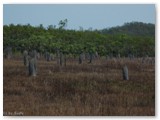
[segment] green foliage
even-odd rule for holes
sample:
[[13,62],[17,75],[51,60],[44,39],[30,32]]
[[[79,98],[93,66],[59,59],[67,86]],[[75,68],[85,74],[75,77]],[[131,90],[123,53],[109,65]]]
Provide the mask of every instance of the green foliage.
[[64,29],[67,25],[68,20],[66,18],[65,20],[61,20],[58,25],[59,25],[59,29]]
[[[155,36],[145,33],[145,35],[135,35],[127,33],[122,33],[118,32],[117,34],[117,29],[110,29],[115,34],[111,34],[103,31],[103,33],[108,33],[103,35],[101,31],[84,31],[67,30],[63,29],[66,25],[68,21],[67,22],[67,19],[63,21],[60,21],[59,26],[59,28],[53,27],[51,24],[46,30],[41,23],[39,27],[34,27],[28,24],[29,25],[4,25],[3,28],[3,45],[5,49],[8,46],[12,46],[13,50],[18,51],[22,51],[26,49],[26,50],[35,49],[39,52],[43,53],[47,51],[52,53],[56,53],[57,50],[61,51],[64,54],[68,54],[77,55],[77,56],[83,52],[94,53],[97,51],[100,56],[104,56],[112,54],[114,55],[121,54],[121,56],[126,56],[129,54],[133,54],[136,56],[142,56],[146,55],[153,56],[155,55]],[[134,27],[138,26],[145,26],[145,24],[131,23],[129,24],[125,24],[125,25]],[[141,29],[138,31],[143,31],[144,27],[141,28],[143,29],[138,28]],[[152,27],[149,27],[148,30],[153,29]],[[149,24],[148,24],[146,25],[153,26]]]

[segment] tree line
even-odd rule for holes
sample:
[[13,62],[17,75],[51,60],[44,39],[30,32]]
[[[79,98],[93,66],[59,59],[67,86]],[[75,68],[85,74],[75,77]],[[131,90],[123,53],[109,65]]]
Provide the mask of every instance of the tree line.
[[[3,47],[4,51],[8,46],[12,47],[13,52],[22,52],[25,50],[29,51],[30,50],[35,50],[40,53],[45,53],[47,52],[55,54],[58,52],[68,55],[78,56],[82,53],[87,53],[92,54],[96,52],[101,56],[111,56],[115,57],[120,54],[120,55],[124,57],[128,57],[128,55],[133,55],[136,57],[150,56],[153,57],[155,56],[155,37],[154,35],[155,31],[154,27],[150,27],[149,28],[150,24],[146,24],[146,28],[144,27],[144,23],[139,23],[139,28],[135,28],[138,30],[131,30],[128,26],[125,30],[131,31],[136,34],[130,34],[127,32],[116,32],[118,31],[116,30],[120,28],[114,29],[112,28],[105,31],[105,29],[103,30],[70,30],[64,29],[67,23],[67,19],[64,20],[59,22],[59,26],[58,28],[54,27],[56,26],[50,25],[46,28],[45,29],[41,23],[39,26],[31,26],[30,24],[24,25],[19,25],[21,24],[16,25],[12,24],[3,26]],[[123,26],[123,27],[131,25],[132,26],[136,27],[138,23],[128,23]],[[146,31],[148,30],[153,32],[144,32],[144,34],[137,34],[138,31]]]

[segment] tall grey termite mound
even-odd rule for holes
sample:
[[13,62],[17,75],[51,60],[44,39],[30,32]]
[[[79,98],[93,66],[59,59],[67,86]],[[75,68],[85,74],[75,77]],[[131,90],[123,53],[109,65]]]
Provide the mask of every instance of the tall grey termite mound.
[[128,67],[125,65],[122,69],[123,79],[125,80],[129,80],[128,71]]
[[36,51],[34,50],[30,52],[29,59],[28,72],[29,70],[29,76],[36,76],[37,72],[37,64]]
[[4,51],[4,57],[7,59],[11,59],[12,55],[12,47],[9,47],[9,46],[5,48]]

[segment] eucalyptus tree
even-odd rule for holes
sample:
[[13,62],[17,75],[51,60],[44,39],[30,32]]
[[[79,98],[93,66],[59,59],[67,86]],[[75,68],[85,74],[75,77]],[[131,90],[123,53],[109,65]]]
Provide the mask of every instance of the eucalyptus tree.
[[77,63],[82,64],[83,60],[84,49],[84,45],[82,44],[75,44],[74,47],[74,53],[77,53],[75,54],[79,56],[78,59],[79,62]]
[[51,56],[49,52],[45,52],[45,56],[44,54],[46,60],[49,62],[50,60],[51,62]]
[[89,54],[89,62],[87,63],[92,63],[93,59],[93,55],[96,51],[96,46],[92,43],[87,43],[85,48],[85,52],[86,50]]
[[67,26],[68,20],[66,19],[64,20],[60,20],[58,26],[59,24],[59,29],[63,29]]
[[63,47],[62,52],[64,55],[64,64],[66,67],[67,60],[67,56],[70,52],[70,50],[69,46],[70,48],[69,44],[63,44]]
[[100,54],[101,57],[102,56],[106,56],[107,55],[107,51],[105,45],[98,45],[96,48],[96,53],[95,53],[98,58]]
[[49,25],[47,28],[47,30],[51,31],[55,28],[54,27],[53,25]]
[[60,39],[55,43],[51,43],[50,46],[50,47],[54,48],[55,54],[56,52],[57,63],[58,65],[63,66],[64,60],[63,49],[64,45],[63,47],[62,43]]

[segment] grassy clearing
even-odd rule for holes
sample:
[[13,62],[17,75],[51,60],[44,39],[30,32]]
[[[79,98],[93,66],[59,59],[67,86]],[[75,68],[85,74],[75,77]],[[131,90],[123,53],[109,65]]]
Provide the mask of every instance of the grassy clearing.
[[[23,64],[22,60],[18,59],[14,59],[12,60],[4,60],[4,64],[3,66],[4,70],[3,77],[4,77],[3,84],[3,101],[4,106],[3,109],[4,113],[23,112],[23,115],[97,115],[103,115],[107,116],[118,115],[137,115],[141,116],[143,115],[147,116],[147,115],[151,116],[155,115],[155,70],[154,65],[146,64],[142,64],[137,60],[132,61],[126,60],[121,61],[107,60],[98,60],[91,64],[84,63],[80,66],[77,61],[73,61],[69,60],[66,67],[60,67],[56,65],[56,61],[48,62],[41,60],[38,61],[38,75],[35,77],[29,77],[27,69]],[[121,70],[124,63],[128,65],[129,73],[129,81],[124,81],[122,78],[122,72]]]

